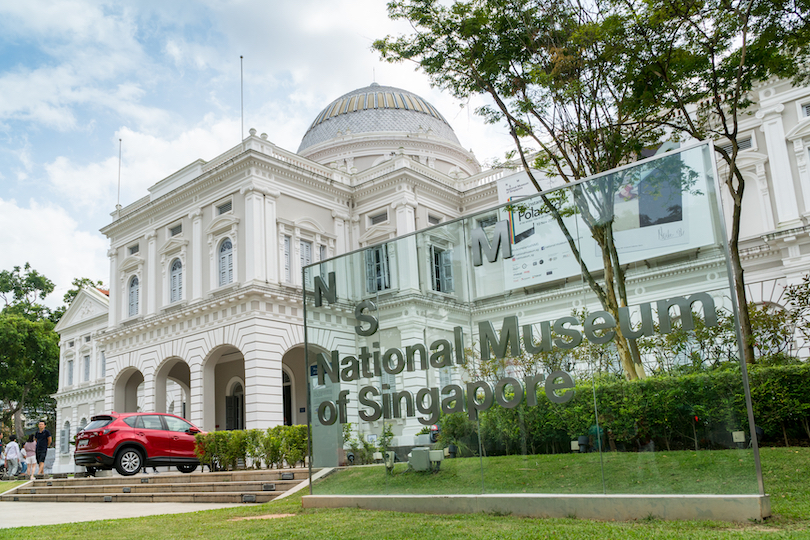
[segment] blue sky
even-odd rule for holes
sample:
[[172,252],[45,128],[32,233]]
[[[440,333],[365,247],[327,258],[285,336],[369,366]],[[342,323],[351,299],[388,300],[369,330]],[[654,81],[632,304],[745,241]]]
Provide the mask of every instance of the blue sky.
[[97,230],[110,222],[117,196],[118,140],[123,139],[122,206],[146,195],[146,188],[199,157],[208,161],[240,141],[240,55],[244,56],[245,132],[253,126],[280,147],[295,151],[308,125],[330,100],[373,81],[414,91],[435,105],[451,123],[463,145],[474,150],[480,161],[501,157],[512,146],[504,128],[486,125],[472,112],[482,101],[463,103],[435,89],[410,65],[389,65],[369,49],[373,39],[410,30],[406,24],[388,20],[383,0],[277,1],[263,0],[188,2],[99,2],[69,0],[53,2],[0,2],[0,231],[0,270],[29,262],[56,283],[57,289],[47,303],[56,307],[73,278],[82,276],[109,282],[108,242]]

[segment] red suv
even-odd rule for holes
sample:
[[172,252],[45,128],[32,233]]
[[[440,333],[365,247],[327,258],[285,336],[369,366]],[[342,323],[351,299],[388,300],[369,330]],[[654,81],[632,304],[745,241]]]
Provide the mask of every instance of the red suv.
[[195,435],[202,431],[184,419],[174,415],[159,413],[113,413],[91,417],[91,421],[76,437],[76,445],[74,457],[75,464],[86,467],[91,474],[97,469],[116,469],[121,475],[128,476],[136,474],[145,466],[176,466],[179,471],[185,473],[193,472],[200,464],[195,452]]

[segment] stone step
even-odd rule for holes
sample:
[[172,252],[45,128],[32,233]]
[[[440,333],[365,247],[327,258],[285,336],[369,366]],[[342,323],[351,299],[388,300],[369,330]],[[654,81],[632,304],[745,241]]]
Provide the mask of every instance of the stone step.
[[236,492],[221,492],[219,493],[149,493],[111,494],[95,493],[73,494],[21,494],[0,495],[0,501],[5,502],[153,502],[159,503],[174,502],[209,503],[263,503],[272,500],[282,492],[252,492],[248,493]]
[[252,502],[267,502],[308,479],[308,469],[276,470],[257,470],[183,474],[179,473],[164,473],[149,475],[68,478],[64,479],[49,478],[36,480],[0,495],[0,501],[57,502],[216,502],[229,503]]
[[284,491],[299,484],[297,481],[282,481],[273,480],[269,481],[232,482],[160,484],[151,483],[81,486],[64,485],[27,487],[17,491],[22,494],[79,494],[88,492],[109,494],[130,493],[160,493],[169,492],[173,493],[242,492]]
[[157,484],[204,483],[244,481],[277,481],[288,480],[288,476],[292,472],[293,480],[299,482],[308,479],[308,469],[298,469],[296,470],[265,470],[204,473],[198,472],[187,474],[178,473],[140,474],[128,477],[121,476],[72,478],[64,479],[39,479],[34,481],[34,487],[49,486],[62,486],[66,485],[77,486],[126,485],[142,483]]

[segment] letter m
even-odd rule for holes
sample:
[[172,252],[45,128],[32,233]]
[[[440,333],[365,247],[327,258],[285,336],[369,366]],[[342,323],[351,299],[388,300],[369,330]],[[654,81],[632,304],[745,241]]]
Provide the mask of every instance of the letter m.
[[489,262],[496,262],[499,250],[504,259],[511,257],[511,245],[509,235],[509,230],[508,221],[503,220],[496,223],[494,229],[495,241],[491,243],[487,237],[483,227],[474,228],[471,233],[473,266],[479,266],[483,265],[482,254],[483,249]]
[[516,316],[504,317],[504,320],[499,339],[490,321],[483,321],[479,322],[479,334],[481,342],[481,354],[484,361],[489,360],[490,356],[490,345],[496,358],[504,358],[507,354],[507,346],[510,347],[512,356],[518,356],[520,353],[520,347],[518,327],[518,320]]
[[324,296],[328,302],[332,304],[336,304],[336,280],[334,271],[328,274],[328,287],[324,282],[321,276],[318,275],[314,276],[315,298],[315,306],[318,307],[322,306]]
[[676,297],[665,300],[659,300],[657,304],[660,332],[665,334],[671,332],[673,319],[670,315],[670,308],[674,306],[678,306],[683,330],[689,331],[694,330],[694,319],[692,310],[692,306],[697,302],[701,303],[706,326],[711,327],[718,324],[714,301],[710,295],[704,292],[691,295],[687,298],[683,297]]

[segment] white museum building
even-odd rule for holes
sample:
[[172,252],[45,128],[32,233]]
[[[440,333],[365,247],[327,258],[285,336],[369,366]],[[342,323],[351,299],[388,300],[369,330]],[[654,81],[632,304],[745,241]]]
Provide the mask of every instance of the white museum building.
[[[374,84],[339,96],[314,119],[296,152],[279,148],[255,130],[237,146],[208,161],[200,159],[154,184],[143,198],[113,212],[112,222],[101,230],[109,238],[109,294],[92,289],[80,292],[56,328],[60,335],[60,361],[54,473],[74,471],[71,440],[93,415],[105,412],[153,411],[179,414],[205,430],[265,428],[281,424],[307,423],[307,364],[304,349],[301,267],[489,208],[502,202],[498,186],[522,174],[506,169],[483,170],[472,153],[464,149],[448,122],[429,102],[406,90]],[[754,90],[753,114],[742,120],[740,165],[747,182],[741,245],[750,301],[781,305],[784,285],[798,282],[810,266],[810,88],[775,82]],[[384,282],[389,261],[369,250],[365,270],[371,289]],[[414,422],[395,425],[395,435],[405,442],[422,427]],[[440,258],[424,261],[442,275]],[[436,278],[437,291],[447,284]]]

